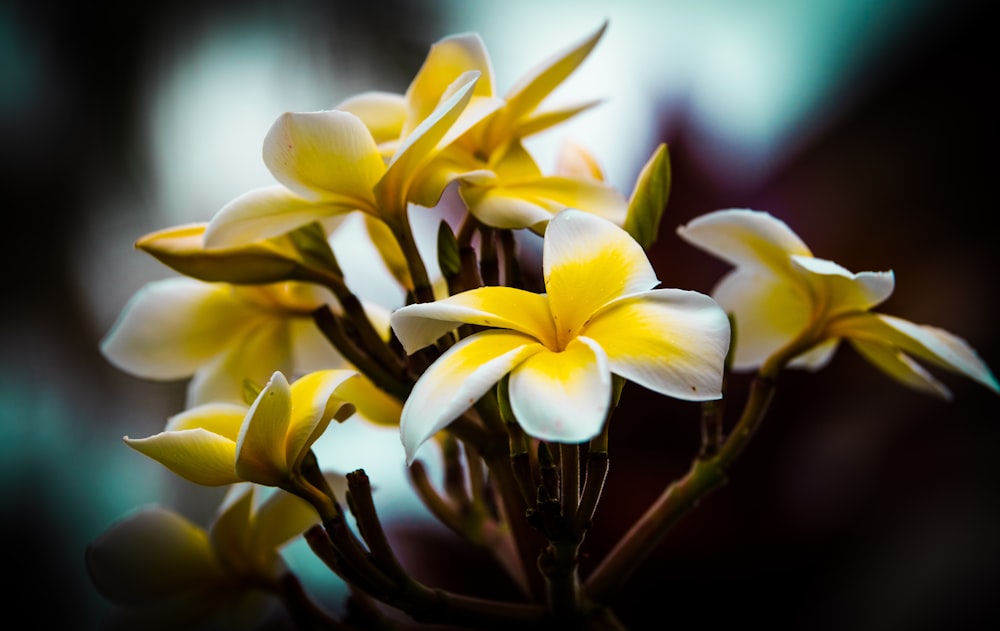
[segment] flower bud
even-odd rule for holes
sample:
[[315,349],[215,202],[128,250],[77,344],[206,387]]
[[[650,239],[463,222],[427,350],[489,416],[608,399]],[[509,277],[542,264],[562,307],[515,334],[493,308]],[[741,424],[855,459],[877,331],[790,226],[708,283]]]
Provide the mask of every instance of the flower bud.
[[225,282],[237,284],[260,284],[301,279],[303,267],[296,248],[287,235],[237,246],[206,249],[202,240],[207,223],[192,223],[165,229],[148,234],[137,240],[136,247],[150,254],[166,265],[185,275],[208,282]]

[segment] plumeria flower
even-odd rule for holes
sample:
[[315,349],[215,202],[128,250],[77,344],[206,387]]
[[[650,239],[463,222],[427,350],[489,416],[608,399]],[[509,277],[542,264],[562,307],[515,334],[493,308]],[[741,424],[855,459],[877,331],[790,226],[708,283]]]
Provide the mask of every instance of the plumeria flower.
[[405,136],[416,122],[426,117],[444,89],[462,72],[477,71],[481,76],[466,114],[476,117],[475,123],[456,126],[467,129],[435,156],[430,166],[423,170],[414,187],[413,202],[425,206],[434,206],[446,184],[458,179],[460,193],[470,212],[485,224],[499,228],[531,228],[541,234],[547,221],[558,211],[570,206],[603,216],[622,225],[628,204],[623,195],[601,179],[563,175],[544,175],[521,141],[564,121],[596,104],[590,102],[549,110],[540,109],[542,102],[584,61],[606,30],[606,23],[593,34],[533,68],[501,98],[495,92],[491,61],[481,38],[473,33],[450,36],[435,43],[404,96],[372,91],[353,97],[337,107],[357,114],[381,142],[382,151],[391,151],[393,135]]
[[[339,308],[329,291],[313,284],[293,282],[258,285],[234,285],[226,283],[208,283],[186,277],[176,277],[148,283],[129,300],[115,324],[101,343],[102,354],[117,368],[140,378],[169,381],[193,377],[188,388],[188,405],[222,401],[241,403],[244,379],[261,385],[277,369],[289,375],[329,368],[347,367],[345,361],[326,340],[316,326],[311,313],[324,304]],[[374,317],[378,315],[378,308],[368,304]]]
[[332,420],[343,421],[355,412],[355,405],[345,399],[346,384],[358,376],[355,371],[331,369],[310,373],[296,380],[290,385],[282,373],[276,371],[249,407],[228,403],[209,403],[192,408],[169,419],[164,431],[143,439],[123,438],[130,447],[159,462],[175,473],[197,484],[215,486],[247,481],[268,486],[284,487],[299,476],[302,462]]
[[623,230],[605,219],[574,209],[566,209],[549,222],[543,242],[544,295],[502,286],[481,287],[431,303],[409,305],[393,312],[391,325],[408,354],[424,347],[463,323],[489,327],[456,343],[424,372],[405,403],[401,418],[402,441],[410,463],[418,447],[466,411],[509,372],[509,393],[512,410],[526,433],[539,439],[570,443],[584,442],[600,432],[610,406],[613,373],[664,395],[695,401],[720,398],[723,366],[731,334],[726,314],[708,295],[677,289],[652,289],[660,283],[642,248]]
[[231,201],[212,218],[205,233],[205,245],[210,248],[231,246],[275,237],[315,221],[328,225],[331,220],[353,211],[362,211],[397,228],[404,222],[414,179],[420,170],[448,140],[448,133],[469,101],[479,73],[471,72],[461,75],[441,94],[434,110],[403,139],[387,165],[373,135],[358,116],[341,110],[282,114],[270,129],[264,141],[263,156],[266,165],[280,185],[253,190]]
[[544,233],[546,224],[557,213],[566,208],[576,208],[602,217],[620,226],[624,224],[629,203],[624,195],[600,179],[591,176],[557,175],[545,175],[525,148],[519,142],[506,147],[505,151],[477,170],[459,176],[459,193],[471,213],[484,224],[501,229],[530,229],[539,234]]
[[362,119],[387,155],[391,155],[401,139],[406,137],[419,123],[430,115],[440,100],[440,95],[464,73],[474,71],[481,75],[474,89],[468,112],[461,115],[466,119],[458,128],[464,131],[449,147],[449,151],[460,149],[469,156],[487,156],[511,142],[515,142],[549,128],[593,106],[596,102],[579,103],[550,110],[540,110],[541,103],[586,59],[607,28],[606,22],[590,36],[538,65],[526,74],[502,98],[496,91],[491,60],[481,37],[474,32],[448,36],[433,44],[419,71],[403,95],[374,91],[356,95],[337,105],[337,109],[354,113]]
[[278,490],[261,499],[261,488],[242,483],[231,488],[208,531],[178,514],[162,507],[143,507],[117,521],[87,547],[86,565],[94,585],[110,601],[121,607],[119,621],[123,628],[202,628],[202,624],[218,625],[209,628],[250,629],[274,617],[279,601],[272,595],[281,591],[280,581],[290,570],[279,552],[283,546],[320,520],[312,506],[294,495]]
[[731,366],[737,370],[757,369],[769,361],[790,359],[789,366],[817,370],[828,363],[841,340],[847,340],[857,351],[885,373],[909,387],[949,398],[951,392],[914,360],[919,359],[946,370],[959,373],[998,392],[998,384],[992,373],[965,341],[946,331],[870,311],[889,297],[895,286],[892,271],[852,273],[834,262],[814,257],[808,247],[785,223],[765,212],[730,208],[698,217],[677,231],[684,239],[735,266],[718,284],[712,294],[734,316],[736,324],[736,344]]

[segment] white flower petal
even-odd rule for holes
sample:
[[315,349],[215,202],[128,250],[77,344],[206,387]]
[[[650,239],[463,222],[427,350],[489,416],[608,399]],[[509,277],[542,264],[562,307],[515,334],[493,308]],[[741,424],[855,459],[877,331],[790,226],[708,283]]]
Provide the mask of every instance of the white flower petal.
[[376,424],[390,426],[398,426],[402,409],[402,404],[398,399],[384,391],[364,375],[359,375],[358,378],[347,380],[337,387],[337,396],[354,405],[359,415],[368,421]]
[[434,342],[445,333],[464,323],[515,330],[535,338],[555,349],[555,336],[547,300],[545,296],[510,287],[493,286],[474,289],[430,303],[420,303],[406,306],[396,310],[391,317],[391,325],[407,353],[412,353]]
[[213,401],[243,402],[243,382],[247,379],[261,388],[275,370],[292,373],[291,357],[290,325],[292,318],[278,316],[258,309],[246,317],[243,326],[239,328],[240,336],[238,343],[233,342],[215,359],[198,369],[188,387],[188,405],[196,405]]
[[742,209],[728,209],[709,213],[696,218],[677,229],[677,233],[688,242],[737,267],[765,267],[780,275],[790,274],[790,255],[813,256],[810,250],[786,223],[765,212]]
[[124,440],[128,446],[159,462],[178,475],[194,483],[207,486],[218,486],[231,484],[240,480],[234,468],[235,452],[235,443],[230,439],[201,428],[176,431],[167,431],[142,439],[132,439],[126,436]]
[[343,421],[355,412],[354,406],[335,394],[340,386],[347,381],[359,378],[359,373],[353,370],[335,370],[331,369],[309,373],[295,380],[291,387],[291,417],[284,441],[287,461],[293,468],[297,467],[315,442],[334,418]]
[[275,489],[255,511],[250,537],[250,549],[266,551],[279,549],[293,538],[299,536],[313,525],[319,523],[319,516],[314,507],[303,499],[282,490]]
[[493,96],[493,73],[491,63],[484,43],[479,35],[474,33],[466,33],[445,37],[432,45],[424,62],[412,81],[406,92],[406,102],[410,110],[404,133],[414,129],[418,124],[429,116],[437,106],[442,95],[464,72],[472,70],[479,71],[481,76],[474,90],[475,95],[483,97]]
[[661,289],[630,296],[614,302],[600,312],[579,333],[596,341],[607,355],[611,371],[658,393],[685,400],[701,401],[720,398],[724,364],[730,341],[730,327],[726,314],[713,299],[697,292],[674,289]]
[[235,443],[247,411],[248,406],[222,402],[212,402],[190,408],[169,418],[165,428],[167,432],[201,428],[229,439]]
[[498,228],[531,228],[550,219],[556,213],[567,208],[575,208],[604,218],[617,225],[622,225],[626,216],[628,203],[621,193],[602,182],[555,176],[544,176],[530,181],[501,181],[494,186],[478,190],[473,187],[463,187],[463,198],[470,202],[470,211],[482,222]]
[[249,191],[229,202],[212,217],[206,229],[204,237],[206,248],[232,247],[279,236],[315,221],[324,221],[335,215],[342,214],[355,210],[371,210],[370,202],[355,202],[351,200],[327,197],[317,200],[310,200],[297,195],[284,187],[273,186]]
[[840,343],[840,339],[836,337],[831,337],[827,339],[789,361],[787,365],[790,368],[803,369],[815,372],[826,366],[832,359]]
[[353,96],[338,104],[335,109],[351,113],[360,118],[371,134],[376,143],[380,145],[398,140],[403,132],[403,127],[407,113],[407,104],[403,95],[377,91],[370,91]]
[[375,187],[379,210],[387,220],[394,221],[394,217],[398,214],[406,212],[411,185],[417,177],[420,168],[434,156],[441,142],[468,104],[479,75],[478,71],[469,71],[461,75],[453,84],[454,93],[442,100],[441,104],[404,139],[394,155],[384,175]]
[[[410,187],[417,179],[420,168],[434,157],[435,153],[442,147],[442,141],[468,104],[479,76],[477,71],[469,71],[461,75],[452,85],[453,93],[443,98],[441,104],[408,135],[403,140],[390,162],[385,174],[375,187],[375,193],[379,209],[390,222],[399,220],[393,218],[398,214],[406,212],[407,204],[410,199]],[[424,189],[421,194],[432,197],[441,195],[440,191],[429,193]]]
[[470,212],[480,221],[486,225],[501,229],[518,229],[539,227],[543,229],[547,222],[552,218],[553,214],[566,206],[555,206],[534,198],[526,198],[523,194],[501,186],[477,186],[464,180],[460,188],[460,193]]
[[528,357],[511,372],[509,392],[511,408],[518,423],[528,435],[542,440],[566,443],[579,443],[587,441],[599,433],[605,421],[611,400],[611,374],[605,353],[597,343],[584,337],[577,337],[561,352],[543,351]]
[[241,327],[236,325],[250,314],[250,310],[236,299],[226,285],[210,284],[183,277],[150,282],[129,300],[114,326],[101,343],[101,350],[108,361],[121,370],[143,378],[162,380],[187,378],[241,334]]
[[832,261],[811,257],[791,256],[793,265],[806,272],[809,283],[816,289],[817,295],[823,296],[826,302],[826,315],[832,315],[848,311],[865,311],[881,303],[890,296],[894,288],[894,276],[892,271],[853,273]]
[[254,546],[253,531],[255,519],[254,510],[259,493],[262,489],[251,484],[243,484],[232,488],[223,502],[210,528],[209,536],[216,553],[229,572],[238,576],[251,584],[262,579],[266,581],[274,581],[286,570],[285,566],[276,549]]
[[285,450],[287,433],[291,418],[292,408],[291,389],[283,373],[276,371],[261,391],[249,410],[237,440],[235,466],[240,478],[267,486],[278,486],[286,479],[288,471],[288,463]]
[[928,372],[911,358],[891,345],[859,339],[852,339],[851,344],[861,355],[886,374],[904,385],[914,389],[938,396],[947,400],[951,398],[951,392]]
[[530,113],[583,62],[603,35],[607,27],[607,21],[592,34],[570,47],[551,56],[520,78],[508,92],[505,97],[509,104],[503,115],[508,125],[514,125],[520,122]]
[[362,120],[353,114],[343,111],[329,110],[320,112],[285,113],[274,123],[265,138],[263,152],[264,162],[277,180],[302,197],[309,199],[334,197],[341,201],[354,200],[360,204],[371,201],[373,187],[385,172],[385,164],[374,139]]
[[499,330],[491,330],[472,335],[453,346],[428,368],[417,382],[404,405],[400,421],[401,438],[408,464],[412,462],[419,447],[430,438],[467,410],[509,371],[530,356],[545,348],[533,339],[518,333]]
[[949,371],[963,375],[996,392],[1000,392],[995,376],[970,345],[963,339],[945,330],[936,327],[921,325],[896,317],[883,314],[870,314],[869,317],[857,317],[838,321],[839,333],[853,340],[860,339],[890,344],[917,358]]
[[731,366],[733,370],[739,371],[756,369],[762,365],[766,359],[793,339],[808,326],[811,316],[811,299],[804,286],[787,282],[783,279],[759,268],[737,269],[725,276],[713,291],[713,296],[726,312],[733,314],[735,322],[734,332],[735,344]]

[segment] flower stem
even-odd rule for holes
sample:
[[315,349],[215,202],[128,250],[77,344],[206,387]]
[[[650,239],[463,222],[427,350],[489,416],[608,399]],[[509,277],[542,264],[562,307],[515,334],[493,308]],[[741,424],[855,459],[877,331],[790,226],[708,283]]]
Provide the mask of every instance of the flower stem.
[[559,624],[577,623],[582,615],[580,585],[578,573],[578,552],[580,541],[574,537],[560,540],[551,541],[539,558],[539,567],[546,579],[546,593],[549,610]]
[[591,574],[585,584],[585,592],[596,601],[605,603],[610,600],[642,562],[657,546],[669,530],[707,494],[725,482],[727,469],[744,449],[765,415],[774,392],[774,380],[758,375],[752,382],[749,396],[741,417],[733,431],[716,454],[707,458],[697,457],[685,476],[668,487]]
[[371,356],[364,347],[359,347],[349,333],[344,329],[341,319],[336,316],[329,307],[324,305],[311,313],[317,327],[330,343],[353,365],[381,388],[401,401],[405,401],[412,387],[411,383],[394,370],[386,367],[384,363]]
[[561,471],[560,480],[561,484],[560,495],[562,508],[563,520],[567,524],[573,521],[579,505],[580,495],[580,447],[576,444],[560,444],[560,461]]
[[401,249],[407,264],[414,285],[413,289],[414,299],[418,302],[433,302],[435,298],[432,286],[427,273],[426,267],[421,256],[414,237],[407,213],[405,211],[400,214],[400,220],[387,223],[392,231]]
[[[349,324],[348,338],[357,339],[359,347],[365,349],[366,353],[383,368],[391,373],[398,379],[404,374],[405,363],[400,356],[395,355],[390,347],[375,329],[357,296],[348,288],[342,276],[319,269],[309,268],[310,277],[308,279],[329,289],[337,299],[345,314],[344,320]],[[334,257],[331,250],[330,257]]]

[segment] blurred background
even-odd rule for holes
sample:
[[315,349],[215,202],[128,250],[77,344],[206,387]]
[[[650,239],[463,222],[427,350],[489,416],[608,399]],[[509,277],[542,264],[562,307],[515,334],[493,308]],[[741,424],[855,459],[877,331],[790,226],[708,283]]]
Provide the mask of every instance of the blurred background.
[[[185,383],[150,383],[115,371],[97,348],[132,293],[171,272],[131,246],[145,232],[189,221],[206,221],[230,198],[272,181],[259,156],[264,133],[281,112],[325,109],[362,90],[404,91],[432,43],[447,34],[476,30],[487,44],[501,92],[541,60],[610,23],[597,49],[551,100],[605,99],[604,103],[532,145],[545,169],[551,168],[558,143],[569,137],[597,154],[611,182],[626,192],[657,143],[669,143],[675,184],[652,257],[665,286],[709,291],[726,267],[677,239],[673,228],[705,212],[730,206],[766,210],[788,222],[816,254],[856,271],[894,269],[897,291],[879,310],[956,333],[969,341],[992,368],[1000,368],[994,175],[996,60],[986,2],[967,0],[738,0],[426,2],[382,1],[80,3],[2,0],[0,4],[0,154],[7,244],[0,252],[5,277],[0,329],[0,485],[7,599],[39,627],[96,628],[109,609],[85,577],[83,548],[115,520],[147,502],[163,504],[207,526],[220,495],[185,482],[122,444],[121,437],[154,434],[183,404]],[[878,629],[969,628],[996,616],[993,588],[1000,579],[999,398],[976,384],[942,375],[956,397],[949,403],[903,389],[844,347],[822,373],[785,373],[770,414],[724,488],[707,497],[624,586],[616,604],[624,622],[642,629],[650,616],[677,616],[711,625],[767,623],[772,627]],[[591,568],[670,481],[685,472],[698,446],[697,408],[629,387],[612,429],[610,481],[585,546],[584,570]],[[409,570],[429,583],[460,590],[510,590],[503,582],[467,580],[481,556],[436,527],[408,494],[401,448],[393,432],[359,428],[366,450],[329,443],[322,462],[345,472],[364,465],[376,487],[376,499]],[[336,606],[339,587],[313,568],[304,546],[291,546],[287,556],[320,598]],[[747,380],[735,376],[731,400],[741,402]]]

